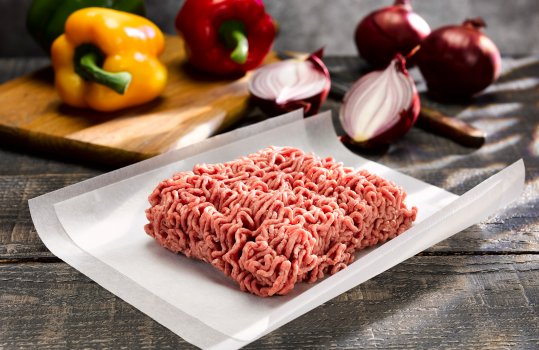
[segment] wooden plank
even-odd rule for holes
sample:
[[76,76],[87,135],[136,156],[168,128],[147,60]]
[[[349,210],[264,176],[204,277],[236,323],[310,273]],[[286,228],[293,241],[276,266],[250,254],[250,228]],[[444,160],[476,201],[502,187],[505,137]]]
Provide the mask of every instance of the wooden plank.
[[[16,140],[23,140],[28,144],[68,154],[73,154],[103,162],[119,164],[136,161],[199,141],[232,124],[245,114],[248,105],[249,95],[247,85],[249,74],[243,77],[223,79],[193,71],[186,64],[186,55],[183,44],[178,36],[168,36],[165,51],[161,58],[168,69],[169,77],[166,89],[158,99],[144,105],[112,113],[101,113],[85,109],[72,108],[60,102],[52,83],[53,79],[52,69],[45,68],[29,75],[8,82],[0,86],[0,96],[3,102],[0,106],[0,134]],[[273,53],[266,58],[266,63],[278,60]]]
[[[480,169],[494,165],[508,164],[522,157],[525,161],[528,168],[533,166],[537,167],[538,146],[538,137],[534,131],[538,117],[536,110],[537,91],[530,84],[539,77],[539,64],[529,58],[522,60],[529,63],[520,65],[505,58],[504,65],[512,69],[500,79],[500,85],[493,87],[494,92],[481,96],[469,105],[433,105],[448,115],[455,115],[489,131],[489,142],[478,151],[460,146],[437,136],[429,134],[423,131],[414,129],[400,141],[396,143],[388,150],[375,154],[357,152],[359,154],[406,172],[432,172],[446,168],[475,168]],[[26,74],[31,68],[44,63],[44,59],[30,59],[10,60],[2,59],[0,63],[0,81],[15,74]],[[331,70],[349,78],[357,74],[358,67],[355,59],[351,57],[329,57],[326,61]],[[322,109],[332,109],[338,116],[339,101],[330,99]],[[423,98],[430,106],[434,103],[424,96]],[[512,89],[519,92],[516,99]],[[255,120],[261,120],[259,112]],[[458,177],[454,177],[458,187]],[[458,188],[450,188],[458,193]]]
[[[415,257],[334,299],[250,345],[248,349],[344,348],[390,349],[419,348],[478,348],[501,349],[509,348],[532,349],[539,347],[539,256],[535,255],[506,256]],[[188,344],[146,316],[63,263],[28,264],[0,264],[0,348],[25,347],[46,349],[55,348],[191,348]]]
[[41,57],[43,58],[0,58],[0,84],[13,79],[17,78],[21,76],[43,68],[49,65],[50,59]]
[[[58,174],[34,174],[30,172],[26,175],[8,175],[0,176],[0,259],[12,260],[17,259],[30,259],[45,257],[49,258],[53,256],[42,243],[33,225],[28,208],[27,200],[37,196],[81,181],[99,174],[99,171],[91,171],[68,173],[69,168],[66,164],[66,171]],[[452,237],[429,249],[425,252],[436,254],[454,253],[458,252],[470,254],[476,252],[484,253],[495,252],[500,253],[525,252],[530,253],[534,252],[539,253],[539,225],[537,215],[537,195],[539,182],[535,182],[534,186],[528,185],[526,192],[521,201],[508,210],[501,213]],[[459,169],[451,169],[457,173]]]
[[0,176],[13,175],[13,176],[24,175],[77,174],[87,173],[94,176],[113,169],[112,167],[94,163],[82,162],[81,159],[68,159],[64,156],[58,155],[41,153],[35,150],[27,150],[26,153],[20,149],[16,149],[10,148],[3,144],[0,148]]
[[[529,86],[534,79],[539,78],[539,65],[528,59],[529,64],[525,65],[503,61],[509,67],[514,67],[509,75],[503,77],[501,83],[521,90],[522,94],[516,97],[516,102],[510,102],[516,95],[509,90],[501,89],[490,95],[492,103],[469,107],[463,117],[483,125],[493,132],[484,147],[478,150],[464,148],[442,138],[414,129],[403,139],[384,152],[376,154],[358,153],[363,156],[382,163],[432,184],[461,194],[520,157],[524,158],[527,169],[527,182],[525,192],[518,202],[489,220],[470,228],[428,250],[429,253],[443,254],[450,253],[513,253],[539,252],[539,166],[534,147],[538,147],[539,136],[531,131],[536,130],[539,116],[536,111],[537,89]],[[27,154],[4,147],[0,152],[0,190],[3,194],[0,206],[0,259],[31,259],[35,257],[52,257],[37,237],[27,209],[26,199],[36,196],[101,173],[107,169],[88,165],[84,160],[67,161]],[[24,73],[45,61],[41,60],[0,60],[0,80],[10,72]],[[331,69],[349,73],[355,61],[349,58],[330,58],[326,60]],[[336,118],[340,102],[330,98],[322,108],[333,110]],[[444,113],[463,107],[445,105]],[[253,120],[263,119],[261,113],[255,111]]]
[[85,173],[75,174],[45,175],[34,175],[0,176],[0,259],[14,260],[15,259],[23,259],[50,258],[54,256],[44,245],[40,239],[33,225],[27,203],[28,199],[32,198],[44,193],[49,192],[86,179],[96,175],[95,173]]
[[[403,138],[392,145],[389,149],[378,152],[364,152],[356,150],[358,154],[407,172],[435,172],[445,168],[465,168],[486,169],[511,163],[521,158],[525,161],[527,167],[537,170],[539,166],[539,138],[537,104],[539,93],[537,82],[539,78],[539,57],[527,57],[519,59],[504,58],[503,63],[504,68],[500,79],[483,93],[466,103],[456,104],[441,104],[430,99],[425,93],[421,93],[421,103],[449,115],[461,119],[487,132],[487,143],[479,149],[463,147],[445,139],[414,128]],[[349,57],[334,57],[325,60],[333,77],[343,81],[351,83],[364,71],[360,60]],[[426,87],[416,68],[411,71],[420,90]],[[325,105],[337,112],[340,107],[340,98]],[[454,176],[456,184],[460,183],[459,176]],[[451,188],[456,185],[451,183]]]

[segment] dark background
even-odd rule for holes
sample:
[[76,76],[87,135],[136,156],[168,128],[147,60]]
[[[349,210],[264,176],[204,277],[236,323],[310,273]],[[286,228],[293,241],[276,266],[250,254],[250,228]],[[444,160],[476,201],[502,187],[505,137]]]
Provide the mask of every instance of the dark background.
[[[281,24],[281,34],[276,41],[275,49],[282,50],[312,51],[322,46],[326,46],[326,53],[331,55],[356,54],[353,38],[353,32],[360,19],[376,8],[391,4],[393,0],[265,0],[267,10]],[[504,55],[516,55],[539,53],[539,0],[416,0],[412,2],[417,13],[424,17],[433,29],[448,24],[461,23],[465,18],[482,16],[489,25],[485,32],[497,45]],[[25,31],[25,13],[32,0],[0,0],[0,57],[15,57],[44,55]],[[183,0],[146,0],[148,11],[148,17],[158,24],[165,32],[174,33],[173,20]]]

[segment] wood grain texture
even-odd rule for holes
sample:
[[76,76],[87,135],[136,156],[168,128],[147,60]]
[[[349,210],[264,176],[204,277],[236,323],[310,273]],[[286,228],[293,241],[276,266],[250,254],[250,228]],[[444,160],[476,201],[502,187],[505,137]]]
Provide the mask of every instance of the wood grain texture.
[[31,198],[84,180],[94,176],[99,173],[85,172],[87,173],[24,175],[13,176],[9,175],[0,176],[0,260],[50,258],[54,257],[40,240],[34,227],[31,219],[27,201]]
[[[537,58],[524,58],[504,61],[506,69],[499,83],[468,105],[438,105],[424,97],[430,105],[449,115],[455,115],[489,132],[486,144],[478,150],[470,149],[415,128],[401,140],[382,152],[361,155],[448,190],[461,194],[517,159],[523,158],[526,164],[526,190],[520,200],[491,218],[460,233],[383,274],[336,298],[250,345],[248,349],[372,349],[493,348],[539,349],[539,174],[539,88],[539,66]],[[50,349],[111,348],[192,349],[186,342],[54,257],[39,240],[28,213],[27,199],[103,173],[111,167],[90,165],[86,160],[23,150],[0,143],[0,348],[37,348]],[[42,59],[0,59],[0,81],[27,73],[47,63]],[[353,58],[334,58],[326,60],[332,71],[351,76],[357,73],[357,61]],[[244,125],[264,119],[260,112],[255,110],[239,123]],[[322,108],[338,111],[341,102],[330,98]]]
[[[521,349],[533,349],[539,347],[539,257],[535,255],[497,257],[415,257],[330,301],[248,346],[247,349],[318,349],[322,348],[347,349],[471,348],[505,349],[509,347]],[[56,348],[192,348],[180,338],[68,266],[60,263],[5,265],[0,265],[0,348],[22,347],[47,349]]]
[[[486,253],[539,252],[539,163],[536,156],[530,152],[530,143],[537,142],[538,137],[534,140],[532,134],[525,131],[534,129],[539,120],[533,101],[538,98],[539,92],[527,92],[530,102],[523,101],[516,114],[494,103],[483,115],[482,126],[491,129],[502,120],[508,118],[514,121],[503,129],[501,135],[490,134],[489,143],[479,150],[469,149],[447,140],[414,128],[409,134],[386,151],[378,154],[360,154],[432,184],[456,193],[461,194],[517,159],[524,157],[527,169],[527,182],[524,196],[508,210],[478,225],[474,226],[431,248],[426,252],[439,254],[464,252],[468,254],[476,252]],[[31,222],[26,203],[28,199],[99,174],[110,168],[91,166],[79,159],[64,160],[61,156],[37,156],[35,151],[28,153],[5,147],[0,150],[0,189],[3,193],[0,217],[0,259],[32,259],[36,257],[54,257],[40,241]],[[24,74],[47,62],[41,59],[11,60],[0,60],[0,81],[13,76]],[[511,81],[522,82],[523,77],[539,77],[539,64],[530,63],[510,72],[517,77],[502,76],[502,83]],[[327,58],[329,68],[342,74],[357,71],[357,62],[352,58]],[[332,109],[336,117],[340,104],[338,100],[329,99],[323,108]],[[264,119],[261,114],[256,111],[242,121],[243,125]],[[496,92],[495,100],[506,101],[505,95],[513,92]],[[446,114],[461,106],[442,106]],[[502,145],[505,139],[514,140],[507,145]],[[474,106],[469,109],[475,112],[482,109]]]
[[[161,58],[168,69],[169,78],[166,89],[160,97],[144,105],[112,113],[104,113],[70,107],[60,102],[53,85],[53,70],[47,67],[27,76],[10,81],[0,86],[0,97],[3,102],[0,106],[0,136],[6,136],[32,145],[107,163],[124,164],[143,159],[202,140],[231,125],[246,113],[249,100],[247,85],[249,74],[238,78],[218,78],[195,71],[187,65],[183,42],[176,36],[168,36],[165,51]],[[266,59],[266,63],[278,59],[271,53]]]
[[[0,175],[0,260],[31,259],[38,257],[54,257],[43,244],[39,238],[31,220],[26,200],[81,181],[99,174],[100,172],[84,171],[86,172],[36,174],[20,175]],[[499,214],[452,237],[427,250],[428,254],[463,253],[526,253],[534,252],[539,253],[539,227],[536,206],[532,206],[526,198],[536,198],[538,191],[538,187],[528,186],[526,190],[527,194],[522,200],[510,209]],[[466,174],[465,169],[452,169],[440,174],[447,175],[449,171]],[[430,182],[440,183],[442,178],[429,177]],[[469,181],[469,189],[475,184]]]

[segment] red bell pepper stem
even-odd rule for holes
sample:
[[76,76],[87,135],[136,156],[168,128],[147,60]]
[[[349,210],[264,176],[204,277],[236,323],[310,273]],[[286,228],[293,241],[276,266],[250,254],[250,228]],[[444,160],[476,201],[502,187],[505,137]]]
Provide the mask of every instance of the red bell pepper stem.
[[249,47],[245,25],[241,21],[233,20],[229,20],[223,22],[219,28],[219,35],[222,41],[223,40],[226,47],[233,50],[230,55],[230,58],[235,62],[239,64],[244,64],[247,59]]
[[178,32],[182,37],[186,45],[186,51],[190,65],[196,69],[218,75],[227,76],[243,74],[258,67],[270,51],[275,35],[275,26],[270,15],[265,12],[263,0],[183,0],[183,6],[176,17],[175,24]]

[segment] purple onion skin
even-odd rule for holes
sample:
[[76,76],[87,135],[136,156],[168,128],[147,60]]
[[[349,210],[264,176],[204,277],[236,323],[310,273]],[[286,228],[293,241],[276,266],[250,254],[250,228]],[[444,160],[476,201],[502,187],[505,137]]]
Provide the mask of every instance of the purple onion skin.
[[297,109],[303,108],[304,112],[304,116],[307,117],[317,114],[321,105],[326,99],[329,90],[318,94],[306,99],[299,101],[292,101],[288,103],[284,104],[276,104],[274,100],[263,99],[253,95],[251,95],[254,104],[260,108],[266,115],[271,116],[276,116],[293,111]]
[[315,67],[323,73],[328,78],[324,88],[321,92],[306,99],[293,101],[283,104],[278,104],[273,100],[261,98],[252,94],[251,95],[252,102],[262,110],[267,116],[276,116],[293,111],[297,109],[303,108],[305,117],[308,117],[317,114],[322,103],[326,101],[331,87],[330,75],[328,70],[321,58],[323,55],[323,48],[310,55],[307,59],[314,63]]
[[483,90],[496,80],[499,76],[501,68],[501,59],[499,51],[495,45],[486,35],[481,32],[480,28],[484,26],[484,22],[480,19],[466,20],[462,25],[445,26],[434,31],[423,42],[416,56],[418,66],[427,84],[429,94],[434,98],[441,101],[464,100]]
[[409,1],[401,1],[397,0],[393,6],[386,7],[373,12],[365,17],[357,26],[355,34],[355,42],[359,53],[372,67],[377,69],[386,67],[398,52],[406,57],[410,52],[420,44],[422,40],[430,34],[430,29],[427,23],[420,17],[412,11]]

